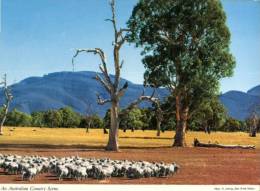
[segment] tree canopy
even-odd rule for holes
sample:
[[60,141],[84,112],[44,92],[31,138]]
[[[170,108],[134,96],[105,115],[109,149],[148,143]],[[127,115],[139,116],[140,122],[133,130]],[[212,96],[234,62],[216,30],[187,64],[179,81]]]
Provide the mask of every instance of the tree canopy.
[[201,104],[203,100],[217,94],[219,86],[219,80],[224,77],[231,76],[235,63],[233,56],[229,53],[230,33],[226,25],[226,17],[220,1],[216,0],[151,0],[140,0],[138,4],[134,7],[132,14],[128,22],[128,27],[132,30],[128,37],[129,42],[133,42],[139,47],[143,47],[142,56],[143,54],[143,63],[146,70],[144,76],[146,84],[157,87],[163,86],[169,88],[176,100],[175,111],[176,109],[176,132],[174,146],[185,146],[185,133],[188,119],[190,114]]

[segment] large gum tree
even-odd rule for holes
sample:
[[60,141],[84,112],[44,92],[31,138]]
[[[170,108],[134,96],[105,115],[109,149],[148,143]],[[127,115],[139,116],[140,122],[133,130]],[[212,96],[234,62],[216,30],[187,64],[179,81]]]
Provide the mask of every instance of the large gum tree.
[[176,131],[173,146],[186,146],[185,137],[187,126],[187,122],[195,109],[199,106],[202,101],[218,93],[219,85],[219,80],[224,77],[231,76],[235,65],[234,57],[229,53],[230,33],[226,24],[226,17],[220,1],[215,0],[140,0],[134,8],[131,16],[128,22],[128,27],[132,30],[128,40],[143,48],[142,56],[144,56],[142,60],[146,70],[144,75],[147,83],[156,86],[167,87],[175,98],[175,107],[173,109],[176,116]]

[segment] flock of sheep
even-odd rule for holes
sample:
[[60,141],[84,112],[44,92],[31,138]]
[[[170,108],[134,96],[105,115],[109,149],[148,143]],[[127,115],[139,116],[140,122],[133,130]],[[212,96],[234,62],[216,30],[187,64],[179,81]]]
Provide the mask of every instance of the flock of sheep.
[[22,180],[32,180],[36,176],[41,173],[49,172],[56,175],[60,180],[64,179],[64,178],[68,179],[82,180],[87,178],[102,179],[113,177],[143,178],[150,177],[163,177],[170,176],[177,172],[180,167],[174,163],[170,164],[142,161],[134,162],[136,161],[122,160],[100,159],[86,158],[82,158],[77,156],[60,158],[54,157],[27,156],[11,155],[4,155],[0,154],[0,168],[4,170],[7,174],[21,174]]

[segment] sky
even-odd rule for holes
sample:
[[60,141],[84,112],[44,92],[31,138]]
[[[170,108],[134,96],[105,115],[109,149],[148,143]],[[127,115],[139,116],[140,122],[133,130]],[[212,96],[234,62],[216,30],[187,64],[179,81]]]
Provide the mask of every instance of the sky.
[[[111,16],[111,11],[107,0],[0,0],[0,76],[7,72],[9,84],[15,83],[27,77],[34,76],[42,76],[49,73],[61,71],[72,71],[71,59],[74,53],[76,48],[90,48],[99,47],[104,50],[108,58],[109,73],[113,73],[112,50],[113,30],[111,23],[103,21]],[[260,84],[260,0],[221,0],[227,16],[227,24],[231,32],[231,52],[234,56],[237,64],[232,77],[221,80],[221,84],[220,91],[224,93],[230,90],[236,90],[245,91]],[[121,51],[121,57],[125,62],[122,72],[122,77],[140,85],[143,81],[144,68],[141,61],[140,50],[129,44],[125,44]],[[125,27],[125,23],[128,19],[137,0],[117,0],[116,9],[116,13],[119,27]],[[98,71],[98,65],[100,61],[98,57],[90,54],[83,54],[76,59],[75,71]]]

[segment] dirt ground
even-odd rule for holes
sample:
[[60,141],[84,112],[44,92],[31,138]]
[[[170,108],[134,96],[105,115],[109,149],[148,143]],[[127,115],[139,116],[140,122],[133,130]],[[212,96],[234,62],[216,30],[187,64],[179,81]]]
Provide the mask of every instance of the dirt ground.
[[71,149],[67,148],[54,149],[40,148],[0,148],[0,153],[6,153],[23,155],[58,156],[73,156],[77,155],[82,157],[101,158],[108,157],[112,159],[146,160],[151,162],[154,161],[163,161],[168,163],[175,162],[181,166],[180,171],[171,177],[163,178],[145,178],[139,179],[117,178],[112,178],[101,180],[87,179],[83,181],[64,180],[60,181],[54,176],[50,174],[42,174],[38,176],[30,182],[22,181],[20,175],[7,175],[2,171],[0,169],[0,183],[46,183],[55,184],[59,183],[70,184],[78,183],[83,184],[160,184],[256,184],[260,185],[260,150],[229,149],[207,148],[190,148],[162,148],[140,149],[123,149],[119,152],[109,152],[98,149],[85,149],[75,148]]

